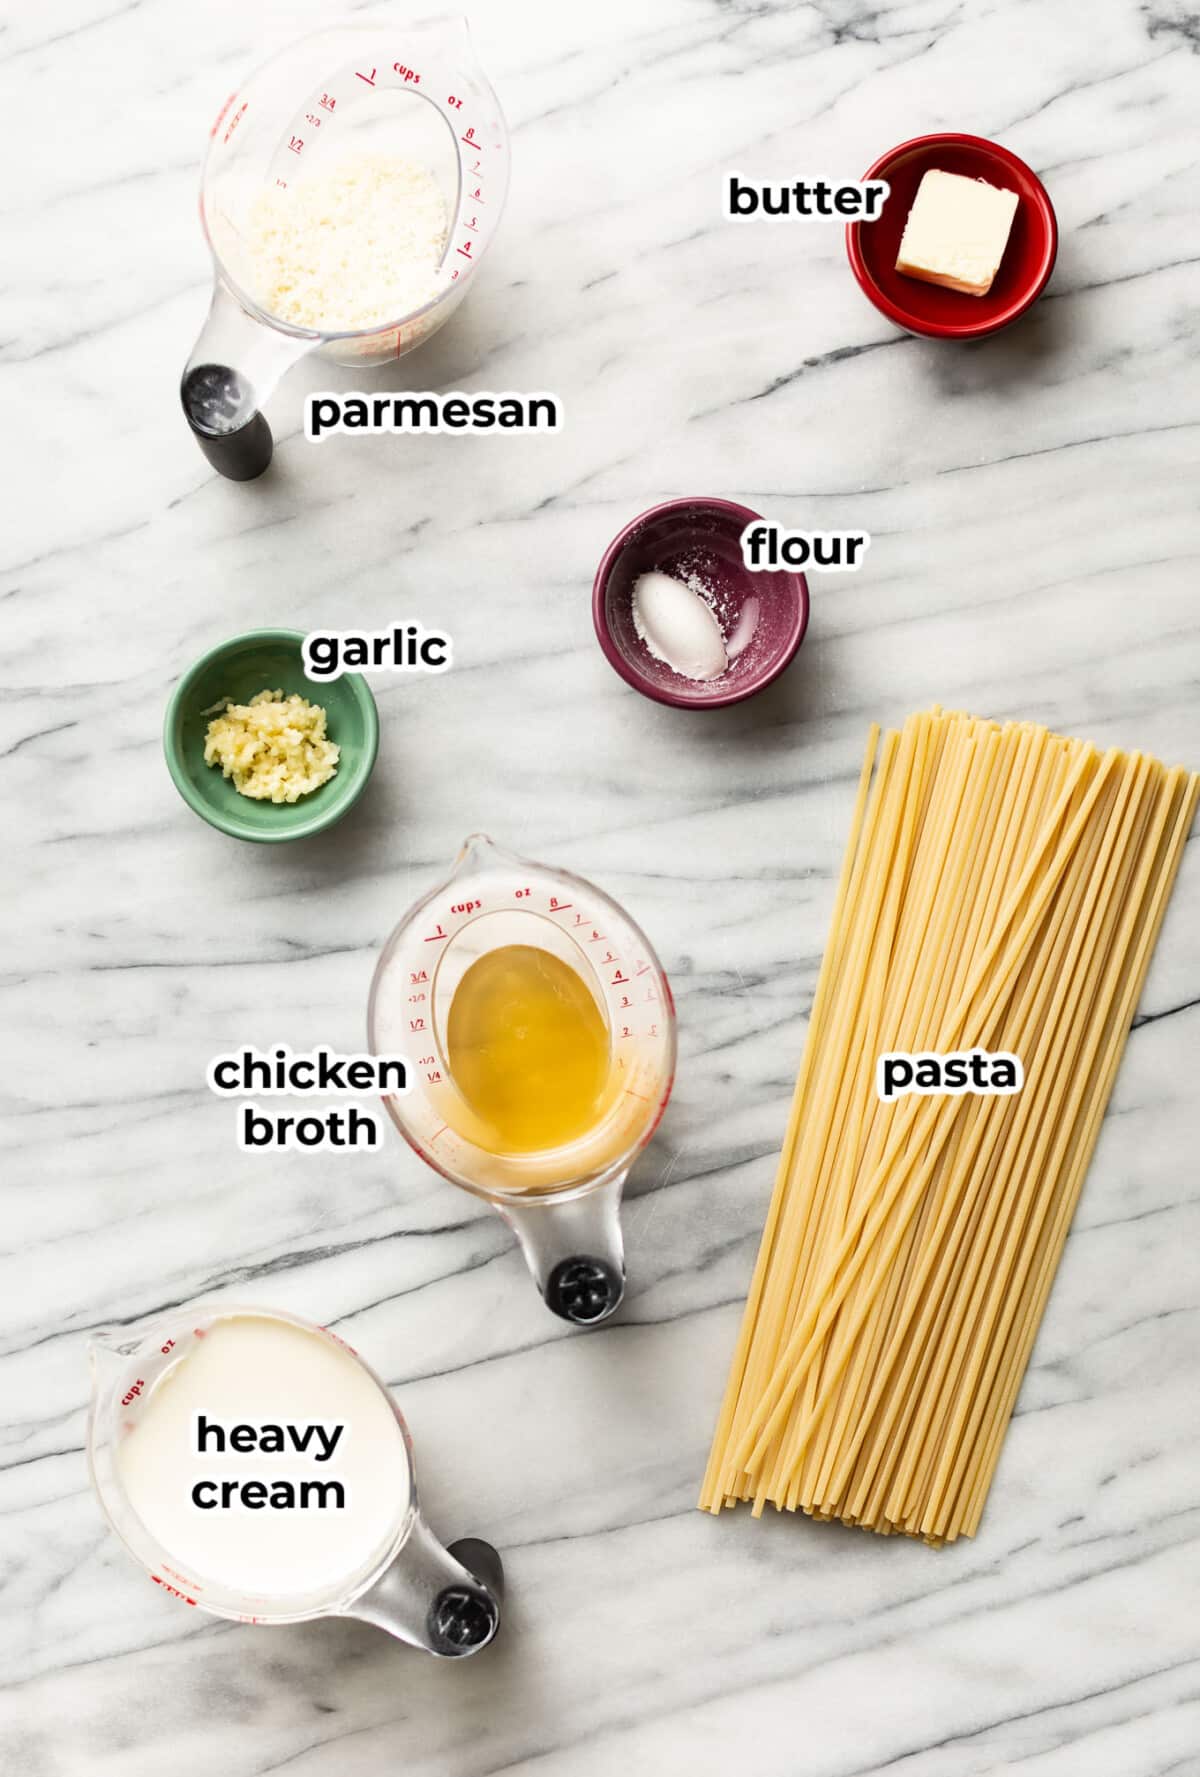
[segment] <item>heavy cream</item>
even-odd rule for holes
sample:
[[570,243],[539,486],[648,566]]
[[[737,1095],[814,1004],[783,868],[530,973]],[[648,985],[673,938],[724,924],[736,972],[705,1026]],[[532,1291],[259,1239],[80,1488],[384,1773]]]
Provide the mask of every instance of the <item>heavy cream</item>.
[[353,1354],[322,1334],[269,1315],[236,1314],[213,1322],[159,1378],[141,1401],[117,1452],[117,1472],[130,1506],[173,1565],[203,1582],[279,1602],[329,1591],[363,1576],[388,1548],[410,1505],[411,1476],[403,1435],[387,1395]]

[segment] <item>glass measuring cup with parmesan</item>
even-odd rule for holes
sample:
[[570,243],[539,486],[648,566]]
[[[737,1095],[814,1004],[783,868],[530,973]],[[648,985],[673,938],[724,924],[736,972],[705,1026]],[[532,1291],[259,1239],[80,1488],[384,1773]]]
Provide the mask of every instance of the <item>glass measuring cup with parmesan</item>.
[[98,1338],[90,1348],[94,1384],[88,1432],[89,1468],[106,1515],[128,1550],[166,1591],[213,1614],[256,1623],[296,1622],[326,1615],[356,1616],[432,1653],[451,1657],[475,1651],[493,1638],[499,1623],[503,1573],[494,1549],[473,1539],[443,1549],[419,1514],[408,1429],[384,1384],[338,1336],[284,1312],[220,1305],[185,1311],[135,1337]]
[[647,937],[612,899],[579,877],[515,856],[478,833],[465,843],[447,880],[409,910],[388,940],[375,971],[367,1016],[371,1049],[408,1057],[408,1090],[384,1100],[389,1113],[410,1146],[449,1181],[487,1200],[516,1233],[540,1291],[551,1311],[578,1325],[596,1325],[615,1310],[625,1289],[620,1199],[630,1166],[657,1126],[672,1088],[676,1023],[669,986]]
[[213,261],[214,285],[210,314],[184,371],[180,393],[190,428],[213,466],[233,479],[251,479],[266,468],[272,453],[271,434],[261,408],[282,374],[303,355],[314,351],[342,365],[369,366],[401,356],[430,337],[462,301],[499,223],[508,184],[509,136],[496,96],[475,62],[464,18],[435,26],[353,25],[325,30],[291,44],[249,78],[230,99],[215,124],[202,178],[201,217]]

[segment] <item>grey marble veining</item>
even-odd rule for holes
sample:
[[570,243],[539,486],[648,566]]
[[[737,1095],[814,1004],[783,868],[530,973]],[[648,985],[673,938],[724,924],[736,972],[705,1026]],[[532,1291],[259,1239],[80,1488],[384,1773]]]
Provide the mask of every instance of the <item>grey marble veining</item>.
[[[1150,1777],[1199,1772],[1200,1208],[1192,1159],[1200,1142],[1200,871],[1192,844],[978,1540],[942,1553],[793,1519],[705,1518],[692,1508],[780,1143],[866,727],[937,699],[1200,763],[1198,25],[1188,0],[912,0],[885,4],[478,0],[475,44],[514,125],[514,184],[502,233],[469,304],[392,385],[555,389],[569,421],[557,438],[302,441],[300,398],[331,372],[301,366],[272,402],[277,468],[249,488],[215,479],[177,416],[176,380],[206,308],[208,271],[194,200],[209,122],[245,68],[327,14],[316,1],[9,8],[0,48],[7,159],[0,369],[7,397],[0,729],[6,835],[4,1232],[0,1238],[0,1763],[22,1777],[261,1777],[754,1772],[755,1777]],[[651,933],[677,991],[682,1049],[675,1097],[626,1207],[631,1292],[616,1324],[576,1337],[544,1313],[502,1224],[402,1150],[291,1163],[238,1153],[231,1110],[202,1087],[209,1057],[234,1043],[359,1046],[374,955],[394,922],[475,827],[607,887]],[[290,1308],[345,1330],[400,1393],[434,1525],[489,1536],[505,1551],[512,1593],[501,1642],[462,1668],[435,1664],[353,1623],[258,1631],[202,1618],[156,1592],[103,1526],[83,1463],[88,1332],[220,1293]],[[169,684],[205,646],[255,623],[373,628],[414,616],[452,631],[458,665],[441,679],[375,679],[384,732],[372,788],[338,832],[297,848],[238,847],[191,818],[164,771],[159,726]],[[1047,178],[1063,230],[1058,270],[1039,308],[1007,337],[960,351],[898,335],[857,293],[835,223],[732,228],[719,219],[720,178],[854,177],[890,143],[941,126],[1001,137]],[[642,702],[608,670],[590,631],[590,578],[612,532],[659,497],[720,492],[792,525],[866,526],[876,539],[860,576],[814,578],[810,636],[787,678],[753,704],[704,719]]]

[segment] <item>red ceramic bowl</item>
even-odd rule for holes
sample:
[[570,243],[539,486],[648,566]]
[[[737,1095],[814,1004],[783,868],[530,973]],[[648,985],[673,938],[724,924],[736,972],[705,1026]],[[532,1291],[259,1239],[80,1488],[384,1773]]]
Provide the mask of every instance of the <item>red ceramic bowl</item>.
[[[603,556],[593,584],[593,616],[597,637],[609,662],[625,681],[648,698],[679,708],[711,709],[735,704],[765,688],[781,674],[795,656],[807,627],[810,600],[804,574],[788,571],[751,572],[744,566],[740,545],[742,530],[762,516],[738,504],[717,498],[683,498],[662,503],[637,517],[618,534]],[[720,678],[705,683],[689,682],[654,657],[636,632],[633,615],[633,589],[638,576],[655,569],[683,579],[696,573],[708,588],[727,643],[743,629],[751,638]]]
[[[1040,180],[1025,163],[1001,145],[970,135],[950,133],[925,136],[903,143],[880,158],[863,177],[887,180],[891,190],[878,222],[850,224],[846,230],[848,254],[857,281],[870,300],[892,322],[911,333],[933,338],[967,340],[986,336],[1003,329],[1027,311],[1044,289],[1055,264],[1058,234],[1054,208]],[[1019,201],[1005,253],[991,290],[980,298],[900,275],[894,268],[901,238],[921,177],[932,168],[977,179],[1017,192]]]

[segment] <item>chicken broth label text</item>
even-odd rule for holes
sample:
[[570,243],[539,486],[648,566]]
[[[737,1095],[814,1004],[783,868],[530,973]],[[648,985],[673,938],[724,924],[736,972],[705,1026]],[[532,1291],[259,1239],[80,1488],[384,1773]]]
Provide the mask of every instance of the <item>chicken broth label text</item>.
[[[219,1055],[210,1062],[206,1075],[209,1088],[221,1098],[371,1093],[387,1097],[408,1090],[408,1065],[404,1057],[339,1053],[322,1044],[307,1053],[296,1053],[282,1043],[265,1052],[248,1046]],[[325,1107],[301,1115],[264,1110],[252,1101],[239,1106],[237,1133],[239,1148],[248,1151],[317,1151],[325,1148],[371,1150],[381,1146],[382,1136],[377,1118],[357,1105]]]

